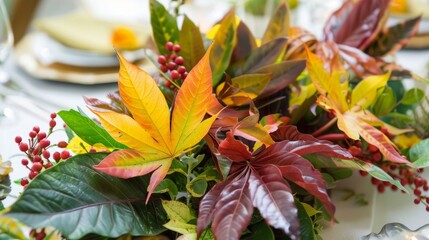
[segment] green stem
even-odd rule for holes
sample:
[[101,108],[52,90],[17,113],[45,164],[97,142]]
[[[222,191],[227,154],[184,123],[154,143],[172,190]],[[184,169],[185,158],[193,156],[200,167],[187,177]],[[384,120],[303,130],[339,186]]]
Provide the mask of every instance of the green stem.
[[319,136],[321,134],[326,131],[337,121],[337,117],[334,117],[334,118],[330,120],[330,121],[320,128],[311,134],[315,137]]
[[[187,167],[187,182],[186,186],[190,183],[191,179],[190,180],[191,176],[191,167],[189,163],[187,165],[188,169]],[[191,194],[187,191],[186,202],[187,206],[190,207]]]

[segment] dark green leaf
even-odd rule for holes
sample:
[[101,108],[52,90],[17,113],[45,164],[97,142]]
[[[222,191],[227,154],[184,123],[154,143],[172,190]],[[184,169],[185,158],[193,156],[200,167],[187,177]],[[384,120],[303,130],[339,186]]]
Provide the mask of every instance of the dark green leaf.
[[158,50],[161,54],[165,54],[169,53],[165,48],[165,44],[170,41],[171,42],[178,42],[179,38],[179,31],[178,26],[176,20],[166,9],[162,4],[155,0],[150,0],[150,16],[153,35],[154,40],[157,46]]
[[210,55],[210,63],[212,71],[212,76],[213,86],[217,86],[223,76],[225,71],[228,67],[230,62],[236,40],[236,36],[235,31],[236,31],[235,22],[235,12],[233,8],[232,10],[228,12],[220,24],[220,26],[214,38]]
[[65,237],[76,239],[91,233],[109,237],[118,237],[127,233],[135,236],[146,235],[155,235],[165,230],[162,226],[166,221],[166,215],[159,201],[150,201],[147,205],[145,202],[147,195],[148,177],[142,177],[127,179],[120,179],[96,171],[92,166],[99,163],[108,154],[96,153],[78,155],[58,164],[42,173],[35,178],[16,202],[11,206],[10,211],[5,215],[21,221],[31,227],[36,228],[51,226],[59,230]]
[[[9,175],[8,175],[4,177],[3,178],[0,183],[0,200],[2,200],[6,198],[9,194],[11,191],[11,183]],[[0,210],[3,210],[4,207],[2,206],[0,206]]]
[[99,143],[103,144],[105,147],[109,148],[124,149],[128,147],[118,142],[112,138],[106,130],[96,123],[93,120],[77,111],[73,110],[67,111],[63,110],[57,113],[63,120],[69,128],[75,132],[82,140],[91,145]]
[[298,211],[298,217],[300,225],[301,240],[302,239],[311,240],[314,240],[315,235],[313,222],[307,213],[303,205],[297,200],[295,200],[295,205]]
[[413,118],[410,117],[410,116],[403,114],[395,112],[393,112],[386,115],[386,116],[391,118],[400,120],[404,122],[410,123],[413,122]]
[[419,168],[423,168],[429,166],[429,139],[425,139],[416,144],[412,147],[410,149],[409,153],[410,157],[410,161],[413,162],[414,165]]
[[183,163],[180,161],[176,159],[174,159],[168,171],[168,174],[173,174],[171,173],[177,172],[185,176],[189,175],[187,173],[187,166]]
[[259,96],[258,99],[264,98],[269,96],[280,91],[285,88],[291,83],[295,81],[296,79],[305,68],[306,66],[306,60],[293,60],[291,61],[285,61],[265,66],[255,70],[253,73],[271,73],[272,75],[271,81],[267,85]]
[[171,199],[176,199],[176,197],[178,193],[178,189],[176,185],[173,181],[168,178],[165,178],[158,184],[153,192],[156,193],[167,193],[169,194]]
[[202,36],[198,27],[185,15],[183,22],[182,28],[180,32],[180,42],[181,48],[180,55],[185,59],[184,64],[188,72],[195,66],[205,53],[205,50],[203,41]]
[[424,91],[418,88],[413,88],[409,90],[405,93],[405,94],[401,101],[401,103],[406,105],[410,105],[418,103],[422,100],[425,95]]
[[396,104],[397,99],[391,87],[386,86],[381,94],[377,97],[376,101],[373,106],[373,113],[378,116],[382,116],[387,114],[391,112],[394,108]]
[[287,45],[287,38],[277,38],[262,45],[258,48],[254,49],[250,54],[243,66],[236,72],[236,76],[247,73],[256,73],[255,69],[256,70],[262,67],[276,63],[279,58],[281,57],[285,50]]
[[273,232],[269,225],[264,221],[261,221],[249,226],[248,229],[250,233],[243,236],[239,239],[246,240],[275,240],[275,237]]
[[186,185],[186,187],[189,193],[194,197],[202,197],[205,193],[207,189],[208,183],[207,185],[207,181],[201,178],[195,178],[195,179],[190,182],[190,183]]
[[353,172],[351,169],[343,168],[327,168],[323,170],[335,179],[335,181],[342,180],[342,179],[346,179],[352,176]]
[[284,1],[276,10],[272,15],[269,23],[266,29],[262,39],[262,43],[265,43],[279,37],[284,37],[288,36],[288,34],[290,23],[290,13],[288,7]]

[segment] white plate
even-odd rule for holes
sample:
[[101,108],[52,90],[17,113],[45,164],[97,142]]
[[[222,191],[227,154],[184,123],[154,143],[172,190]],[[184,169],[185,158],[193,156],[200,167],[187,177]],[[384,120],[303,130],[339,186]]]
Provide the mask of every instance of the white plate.
[[[112,48],[112,55],[105,55],[71,48],[64,45],[49,36],[45,33],[41,32],[33,35],[32,51],[37,59],[41,64],[48,65],[54,63],[58,63],[80,67],[112,67],[120,65]],[[144,48],[132,51],[120,51],[127,60],[132,62],[144,58]]]

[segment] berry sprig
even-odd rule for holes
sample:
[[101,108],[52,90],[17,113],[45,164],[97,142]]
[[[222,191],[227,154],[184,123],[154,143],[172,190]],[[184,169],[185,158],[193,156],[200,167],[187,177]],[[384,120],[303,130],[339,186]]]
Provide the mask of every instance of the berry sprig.
[[41,131],[40,126],[34,126],[28,135],[29,137],[27,142],[24,142],[22,136],[16,136],[15,141],[17,144],[20,151],[25,154],[26,157],[21,159],[21,164],[29,170],[28,178],[21,178],[20,184],[24,187],[26,187],[30,181],[36,177],[40,172],[53,166],[53,164],[59,162],[59,161],[68,159],[70,157],[70,153],[68,150],[56,151],[51,155],[50,149],[53,147],[63,148],[67,147],[67,142],[64,141],[60,141],[56,144],[51,144],[51,142],[48,138],[50,137],[54,130],[57,124],[56,120],[57,114],[53,113],[50,115],[49,128],[47,132]]
[[[165,45],[165,49],[171,54],[160,55],[157,60],[160,65],[160,70],[165,73],[169,73],[171,79],[180,85],[181,85],[181,81],[185,80],[188,74],[187,70],[185,66],[183,66],[184,62],[184,57],[176,55],[181,51],[181,46],[178,44],[174,44],[171,42],[167,42]],[[168,80],[164,83],[166,87],[171,88],[175,86]]]

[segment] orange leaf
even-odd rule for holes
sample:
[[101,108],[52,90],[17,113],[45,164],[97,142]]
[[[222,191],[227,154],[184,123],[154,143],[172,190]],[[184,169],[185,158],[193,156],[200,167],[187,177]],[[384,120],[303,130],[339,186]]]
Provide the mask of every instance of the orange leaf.
[[93,167],[107,174],[123,178],[129,178],[144,175],[153,172],[148,188],[148,196],[147,201],[156,187],[166,176],[174,158],[196,145],[208,132],[218,114],[204,120],[209,108],[210,98],[212,94],[212,75],[209,62],[210,47],[200,61],[191,71],[179,91],[175,100],[170,129],[170,112],[164,97],[153,79],[145,72],[128,62],[118,53],[120,63],[119,91],[125,105],[130,111],[133,117],[111,111],[99,110],[90,107],[91,111],[97,115],[105,129],[118,141],[132,148],[113,152],[97,165]]
[[120,96],[125,104],[132,114],[133,118],[160,144],[166,148],[169,148],[170,144],[169,135],[170,137],[170,112],[166,101],[162,93],[158,87],[155,81],[151,78],[149,74],[141,70],[136,66],[130,63],[122,57],[122,56],[118,51],[118,57],[120,61],[119,81],[118,82]]
[[[175,154],[180,153],[184,150],[192,146],[186,144],[186,140],[190,135],[199,125],[202,121],[209,108],[208,104],[212,93],[212,79],[211,81],[212,74],[209,61],[209,55],[206,53],[197,65],[191,70],[179,91],[176,98],[173,111],[172,118],[171,143],[176,147],[172,149]],[[210,47],[206,52],[210,52]]]

